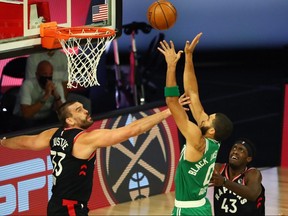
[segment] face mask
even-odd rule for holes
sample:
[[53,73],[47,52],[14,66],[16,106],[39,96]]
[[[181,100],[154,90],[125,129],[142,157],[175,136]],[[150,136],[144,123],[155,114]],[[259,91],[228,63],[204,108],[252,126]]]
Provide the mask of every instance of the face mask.
[[46,84],[48,80],[52,80],[52,77],[40,76],[39,75],[38,81],[41,87],[44,88],[45,88]]

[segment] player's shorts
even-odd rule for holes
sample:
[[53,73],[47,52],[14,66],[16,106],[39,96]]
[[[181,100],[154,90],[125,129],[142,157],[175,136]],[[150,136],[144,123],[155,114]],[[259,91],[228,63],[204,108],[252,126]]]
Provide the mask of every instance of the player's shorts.
[[196,215],[211,216],[212,214],[212,210],[210,202],[207,198],[203,198],[203,199],[196,201],[179,201],[175,200],[175,205],[174,207],[171,215],[175,215],[176,216],[180,215],[183,216],[187,215],[188,216]]
[[78,201],[74,200],[61,199],[57,199],[52,197],[51,198],[49,201],[47,211],[47,216],[73,216],[71,215],[78,216],[88,216],[89,210],[88,206],[87,208],[87,203],[82,203]]

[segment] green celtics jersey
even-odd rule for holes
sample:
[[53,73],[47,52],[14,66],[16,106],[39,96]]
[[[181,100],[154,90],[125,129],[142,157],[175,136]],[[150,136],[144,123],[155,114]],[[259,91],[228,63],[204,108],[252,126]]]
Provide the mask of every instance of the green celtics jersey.
[[181,201],[188,201],[199,200],[206,197],[208,185],[212,176],[217,155],[220,145],[216,140],[206,138],[206,147],[205,152],[203,156],[199,161],[195,162],[190,162],[185,159],[185,155],[186,145],[183,146],[180,157],[176,172],[175,179],[175,199]]

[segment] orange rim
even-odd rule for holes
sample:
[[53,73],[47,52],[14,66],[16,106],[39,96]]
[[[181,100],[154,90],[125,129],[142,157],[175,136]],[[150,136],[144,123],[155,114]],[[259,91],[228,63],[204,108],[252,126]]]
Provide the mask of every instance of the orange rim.
[[115,35],[116,33],[113,29],[102,27],[91,27],[84,26],[80,27],[75,27],[65,28],[58,27],[55,31],[55,38],[62,39],[66,40],[70,38],[98,38],[109,37]]

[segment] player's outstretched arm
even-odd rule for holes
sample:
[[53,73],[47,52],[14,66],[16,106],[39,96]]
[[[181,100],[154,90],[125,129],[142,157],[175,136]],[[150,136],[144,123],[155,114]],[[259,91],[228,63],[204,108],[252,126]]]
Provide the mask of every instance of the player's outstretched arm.
[[37,135],[25,135],[17,136],[10,138],[5,138],[5,137],[1,139],[1,146],[4,147],[12,149],[27,150],[33,150],[37,151],[38,150],[42,150],[49,147],[49,145],[50,139],[55,132],[56,132],[57,128],[51,128],[53,129],[46,130]]
[[197,78],[195,72],[193,60],[193,54],[196,47],[202,35],[202,33],[198,33],[195,37],[192,41],[193,42],[186,41],[184,50],[185,54],[185,61],[184,72],[183,77],[185,94],[190,97],[191,101],[190,105],[189,106],[193,116],[199,126],[203,120],[207,120],[208,117],[204,110],[200,100],[198,88]]
[[84,134],[80,135],[76,142],[80,142],[80,143],[89,145],[91,153],[100,147],[105,147],[117,144],[129,139],[130,138],[141,134],[148,131],[171,115],[170,109],[166,109],[162,111],[149,116],[144,117],[133,122],[123,127],[118,128],[114,129],[98,129],[83,133]]
[[[191,151],[195,157],[190,160],[197,160],[194,158],[199,158],[199,150],[196,150],[195,147],[199,146],[199,143],[203,143],[201,131],[200,131],[199,127],[189,120],[189,118],[185,110],[179,103],[184,97],[179,97],[180,95],[176,80],[176,66],[182,52],[183,51],[176,52],[172,40],[169,45],[166,41],[160,42],[161,47],[157,48],[165,57],[167,65],[166,83],[165,92],[166,102],[180,131],[186,139],[187,145],[192,147]],[[190,99],[189,104],[192,103]]]

